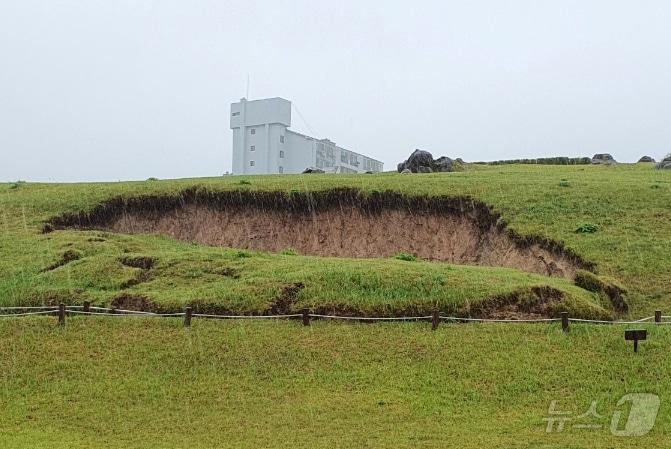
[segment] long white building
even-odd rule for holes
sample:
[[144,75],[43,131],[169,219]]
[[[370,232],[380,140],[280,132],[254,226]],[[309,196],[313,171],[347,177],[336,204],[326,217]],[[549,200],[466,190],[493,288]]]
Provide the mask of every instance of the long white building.
[[318,139],[289,130],[291,123],[291,102],[281,98],[273,98],[249,101],[244,98],[239,102],[231,104],[230,127],[233,131],[233,174],[261,174],[300,173],[309,167],[314,167],[333,173],[381,172],[383,168],[382,162],[342,148],[327,139]]

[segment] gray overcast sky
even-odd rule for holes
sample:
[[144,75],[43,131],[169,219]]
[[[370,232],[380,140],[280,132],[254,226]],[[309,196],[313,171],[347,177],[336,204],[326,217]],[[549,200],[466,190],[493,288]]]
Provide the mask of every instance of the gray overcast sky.
[[250,99],[279,96],[292,100],[309,125],[293,113],[293,130],[330,138],[340,145],[382,160],[390,170],[418,146],[439,155],[475,160],[561,155],[581,156],[608,151],[621,161],[633,161],[643,154],[659,157],[671,150],[671,2],[642,0],[394,1],[364,2],[360,0],[319,1],[95,0],[0,0],[0,180],[64,181],[137,179],[220,175],[231,168],[231,132],[228,126],[229,104],[244,96],[248,72],[251,77]]

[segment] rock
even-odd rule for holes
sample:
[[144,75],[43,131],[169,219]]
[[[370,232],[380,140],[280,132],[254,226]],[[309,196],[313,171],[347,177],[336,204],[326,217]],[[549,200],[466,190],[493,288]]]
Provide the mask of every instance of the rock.
[[312,167],[308,167],[301,173],[306,174],[321,174],[325,173],[324,170],[318,168]]
[[442,156],[434,161],[434,170],[437,172],[450,172],[454,170],[454,161],[448,157]]
[[638,162],[641,163],[654,163],[656,162],[655,159],[649,156],[644,156],[640,158]]
[[662,169],[671,169],[671,154],[669,154],[659,163],[657,164],[657,168]]
[[406,168],[399,172],[402,174],[412,174],[412,171]]
[[459,162],[459,159],[455,160],[445,156],[440,157],[434,161],[432,154],[424,150],[416,149],[406,161],[398,164],[397,168],[398,172],[402,173],[406,170],[416,173],[449,172],[455,171],[456,166],[463,165],[463,161]]
[[615,164],[616,162],[614,158],[609,154],[605,153],[603,154],[595,154],[592,159],[591,162],[593,164]]
[[433,163],[433,159],[432,154],[428,152],[420,149],[416,149],[404,163],[399,164],[399,168],[404,169],[408,169],[415,173],[420,172],[420,167],[431,167]]

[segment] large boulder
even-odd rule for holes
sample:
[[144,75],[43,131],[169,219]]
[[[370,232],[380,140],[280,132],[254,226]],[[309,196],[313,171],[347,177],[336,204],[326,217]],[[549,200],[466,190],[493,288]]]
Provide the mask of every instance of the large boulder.
[[649,156],[644,156],[640,158],[638,162],[641,163],[654,163],[656,162],[655,159]]
[[454,161],[448,157],[442,156],[434,161],[434,171],[441,172],[449,172],[454,171]]
[[405,162],[401,163],[398,167],[398,171],[400,172],[405,169],[409,169],[414,173],[422,172],[419,167],[426,167],[431,168],[433,164],[433,158],[432,154],[427,151],[416,149],[409,157]]
[[664,169],[671,169],[671,154],[669,154],[659,163],[657,164],[657,168]]
[[609,154],[605,153],[603,154],[595,154],[592,159],[591,162],[593,164],[615,164],[616,162],[614,158]]
[[432,154],[424,150],[416,149],[409,157],[406,161],[398,164],[397,169],[399,173],[409,170],[413,173],[451,172],[455,171],[456,165],[460,165],[464,162],[457,162],[448,157],[444,156],[434,160]]

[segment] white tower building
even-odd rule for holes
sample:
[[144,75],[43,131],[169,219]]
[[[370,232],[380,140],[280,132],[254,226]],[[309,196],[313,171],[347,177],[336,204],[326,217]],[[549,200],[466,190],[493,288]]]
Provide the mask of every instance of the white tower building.
[[315,167],[331,173],[356,173],[362,171],[380,172],[383,168],[382,162],[342,148],[327,139],[318,139],[295,132],[288,129],[291,124],[291,102],[281,98],[273,98],[249,101],[244,98],[239,102],[231,104],[230,126],[233,131],[233,174],[259,174],[300,173],[308,167]]

